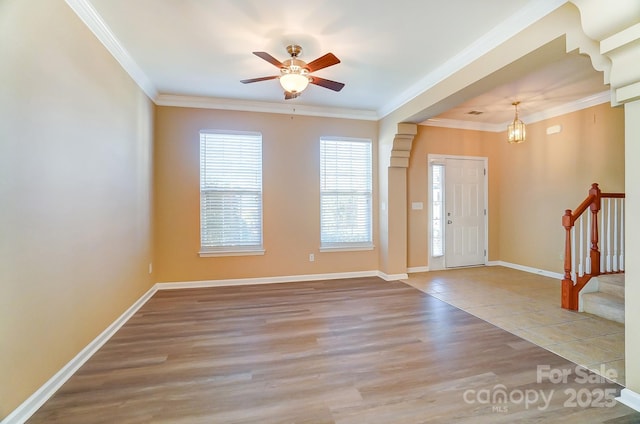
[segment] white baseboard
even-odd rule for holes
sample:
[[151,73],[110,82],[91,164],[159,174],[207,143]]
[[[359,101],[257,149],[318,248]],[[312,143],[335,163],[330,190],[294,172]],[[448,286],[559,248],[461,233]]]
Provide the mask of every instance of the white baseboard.
[[[544,276],[557,279],[562,279],[564,278],[563,274],[534,268],[522,265],[501,261],[488,261],[485,266],[502,266],[526,272]],[[407,269],[407,273],[413,273],[428,272],[431,270],[427,265],[422,267],[411,267]],[[447,268],[441,269],[446,270]]]
[[154,285],[119,317],[83,349],[35,392],[13,411],[0,422],[0,424],[21,424],[27,421],[59,388],[117,332],[153,295],[157,291]]
[[379,271],[361,271],[352,272],[271,277],[182,282],[157,283],[144,294],[129,308],[52,377],[34,393],[19,406],[2,420],[0,424],[23,424],[101,347],[141,308],[158,290],[213,287],[258,284],[267,284],[293,282],[327,280],[366,277],[379,277],[387,281],[392,281],[409,278],[407,274],[398,274],[388,275]]
[[246,285],[263,284],[286,283],[295,282],[327,280],[366,277],[372,277],[377,276],[383,278],[378,271],[360,271],[356,272],[333,273],[325,274],[313,274],[256,278],[229,279],[182,282],[170,282],[158,283],[154,286],[159,290],[217,287]]
[[267,284],[293,282],[327,280],[366,277],[379,277],[389,281],[408,278],[407,274],[387,275],[378,271],[361,271],[352,272],[271,277],[184,282],[157,283],[142,296],[108,327],[34,393],[0,422],[0,424],[21,424],[25,422],[102,346],[155,294],[159,290],[213,287],[258,284]]
[[486,266],[502,266],[518,270],[540,275],[556,279],[562,280],[564,277],[564,274],[539,269],[522,265],[501,261],[489,261]]
[[379,277],[385,280],[386,281],[395,281],[399,280],[406,279],[409,277],[407,273],[401,274],[387,274],[380,271],[379,271],[375,274]]
[[408,273],[416,273],[427,272],[429,271],[429,267],[427,266],[422,266],[420,267],[409,267],[407,270]]
[[640,394],[637,393],[629,389],[623,388],[621,392],[619,397],[616,398],[617,401],[635,410],[640,412]]

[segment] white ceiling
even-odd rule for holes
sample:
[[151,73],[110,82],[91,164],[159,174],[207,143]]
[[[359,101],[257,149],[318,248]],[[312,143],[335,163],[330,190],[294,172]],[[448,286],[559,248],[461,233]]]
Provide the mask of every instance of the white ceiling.
[[[472,59],[564,2],[560,0],[398,0],[391,2],[374,2],[370,0],[319,0],[295,3],[278,0],[66,0],[77,10],[79,5],[91,11],[119,49],[135,66],[156,94],[205,97],[237,104],[258,103],[267,107],[310,107],[318,109],[353,109],[380,118],[463,65],[462,58]],[[594,71],[588,58],[576,54],[566,55],[563,51],[556,61],[531,73],[521,72],[517,79],[471,97],[462,95],[445,110],[437,110],[420,118],[436,118],[450,123],[465,121],[487,125],[499,125],[513,118],[513,99],[522,100],[521,117],[537,114],[582,99],[597,96],[607,90],[601,73]],[[244,85],[239,80],[279,74],[277,68],[254,55],[252,51],[266,51],[281,61],[287,58],[286,46],[290,43],[303,46],[302,59],[308,62],[330,51],[342,60],[340,64],[317,71],[314,75],[347,84],[340,93],[312,85],[297,99],[285,101],[278,80],[271,80]],[[483,112],[479,115],[468,115],[471,110]]]

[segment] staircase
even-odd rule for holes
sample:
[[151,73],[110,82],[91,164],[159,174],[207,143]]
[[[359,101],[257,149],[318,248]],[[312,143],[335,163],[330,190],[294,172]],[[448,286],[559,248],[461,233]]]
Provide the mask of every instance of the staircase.
[[624,324],[624,297],[625,289],[624,285],[625,277],[623,272],[618,274],[606,274],[591,278],[590,287],[596,291],[584,293],[589,289],[589,285],[585,288],[581,294],[581,303],[583,312],[589,313],[597,316]]
[[603,193],[595,182],[591,187],[585,200],[574,210],[567,209],[562,218],[562,224],[566,231],[565,242],[564,269],[565,273],[562,282],[561,306],[567,309],[583,311],[624,324],[624,273],[625,197],[624,193]]

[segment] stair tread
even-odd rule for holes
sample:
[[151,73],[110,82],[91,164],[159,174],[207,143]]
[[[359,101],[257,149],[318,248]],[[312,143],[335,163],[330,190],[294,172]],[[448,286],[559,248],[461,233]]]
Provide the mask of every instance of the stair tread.
[[614,295],[608,293],[600,292],[593,292],[591,293],[586,293],[582,295],[584,300],[589,300],[594,301],[600,303],[605,303],[612,306],[620,306],[624,309],[624,298]]
[[625,278],[625,274],[623,273],[617,273],[613,274],[602,274],[596,277],[600,283],[610,284],[613,285],[624,286]]
[[584,312],[592,314],[603,318],[621,323],[624,323],[625,319],[625,309],[624,298],[604,292],[593,292],[591,293],[586,293],[582,295],[583,308]]

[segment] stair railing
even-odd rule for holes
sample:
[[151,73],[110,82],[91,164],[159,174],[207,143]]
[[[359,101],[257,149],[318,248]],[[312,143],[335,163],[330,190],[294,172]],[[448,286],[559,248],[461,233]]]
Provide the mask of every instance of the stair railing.
[[[561,306],[566,309],[579,310],[579,293],[592,277],[603,274],[624,272],[624,249],[625,193],[602,193],[597,183],[593,183],[584,201],[573,211],[567,209],[562,218],[562,224],[565,229],[564,277],[562,281],[562,289]],[[599,230],[603,232],[602,245],[603,253],[600,249]]]

